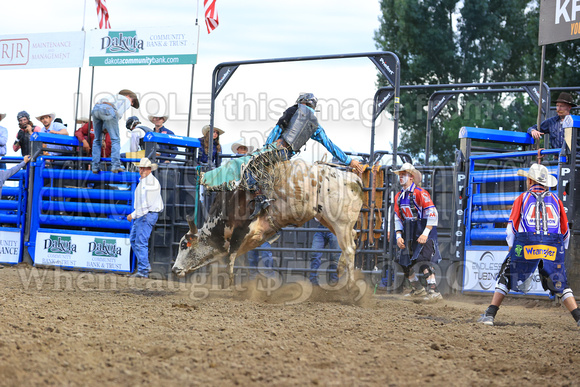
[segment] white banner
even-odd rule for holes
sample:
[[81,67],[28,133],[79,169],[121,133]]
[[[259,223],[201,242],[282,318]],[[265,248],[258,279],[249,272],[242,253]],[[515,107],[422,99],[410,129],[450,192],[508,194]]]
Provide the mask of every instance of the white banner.
[[21,232],[17,231],[10,231],[0,230],[0,262],[4,263],[8,263],[15,264],[19,263],[20,254],[21,238]]
[[82,30],[77,32],[70,32],[35,34],[7,35],[0,36],[0,69],[60,68],[75,67],[82,67],[83,62],[85,38]]
[[36,240],[34,263],[39,265],[93,269],[107,271],[130,271],[130,243],[129,238],[89,235],[66,234],[38,232]]
[[197,48],[199,28],[192,25],[190,26],[181,26],[146,28],[137,28],[133,30],[115,31],[102,29],[90,31],[88,35],[88,45],[89,65],[94,66],[150,65],[195,64],[197,56]]
[[[507,247],[505,250],[466,250],[464,272],[464,280],[463,291],[487,292],[485,291],[493,292],[495,288],[496,280],[502,265],[508,253]],[[548,295],[548,292],[543,290],[537,269],[532,276],[531,290],[526,294],[537,295]]]

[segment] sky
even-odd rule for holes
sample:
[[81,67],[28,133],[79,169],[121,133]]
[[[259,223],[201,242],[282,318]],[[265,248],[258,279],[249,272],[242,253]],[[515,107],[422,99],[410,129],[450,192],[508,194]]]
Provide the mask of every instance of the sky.
[[[211,76],[216,64],[229,61],[371,52],[377,51],[373,37],[379,26],[379,0],[351,1],[342,0],[296,1],[289,2],[258,0],[216,0],[220,24],[211,34],[207,33],[203,17],[203,0],[196,1],[108,0],[107,4],[112,29],[182,25],[194,25],[197,15],[200,27],[197,63],[193,69],[193,99],[190,137],[200,137],[202,126],[209,123]],[[319,98],[318,117],[320,123],[334,143],[345,151],[369,152],[372,99],[376,90],[377,70],[368,58],[241,66],[216,99],[215,125],[225,131],[220,140],[225,151],[229,152],[229,145],[243,138],[252,145],[261,145],[286,106],[292,105],[301,92],[312,92]],[[122,144],[127,142],[123,121],[131,115],[137,115],[145,125],[153,125],[146,119],[149,114],[170,114],[166,127],[183,136],[187,135],[187,116],[192,74],[192,65],[142,66],[94,67],[93,95],[127,88],[142,96],[140,109],[131,109],[121,121]],[[8,129],[10,146],[18,130],[16,114],[26,109],[32,117],[53,111],[67,123],[72,136],[74,127],[75,97],[79,75],[79,68],[54,69],[4,70],[0,67],[2,90],[0,112],[8,115],[0,124]],[[4,2],[0,16],[0,35],[80,31],[84,26],[86,32],[99,27],[94,1],[53,0],[49,2],[37,0],[23,0],[16,2]],[[384,112],[377,122],[375,149],[391,150],[392,136],[392,117]],[[81,110],[79,116],[89,116],[92,69],[86,60],[80,72]],[[324,152],[322,147],[310,141],[301,156],[310,160],[319,159]],[[8,155],[15,155],[9,145]]]

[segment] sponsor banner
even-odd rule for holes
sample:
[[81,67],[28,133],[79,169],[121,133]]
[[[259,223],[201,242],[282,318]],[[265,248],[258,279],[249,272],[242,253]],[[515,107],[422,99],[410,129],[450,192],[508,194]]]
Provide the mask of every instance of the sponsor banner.
[[85,38],[83,30],[75,32],[48,33],[40,34],[0,35],[0,69],[60,68],[75,67],[82,67],[83,62]]
[[116,31],[102,29],[90,31],[88,35],[88,45],[89,65],[94,66],[144,65],[196,64],[197,55],[198,29],[194,26],[172,26],[173,27],[138,28],[131,30]]
[[130,245],[129,238],[91,235],[85,235],[37,232],[35,251],[35,265],[57,266],[81,268],[109,271],[130,271]]
[[[502,264],[508,253],[507,249],[505,250],[466,250],[465,257],[464,280],[463,291],[488,292],[493,292],[495,288],[495,284]],[[531,290],[526,294],[541,295],[548,295],[548,292],[543,290],[537,269],[532,276]]]
[[541,0],[540,6],[539,31],[539,46],[543,45],[576,39],[580,38],[580,7],[577,0]]
[[0,262],[5,263],[10,263],[15,264],[19,263],[20,259],[21,232],[17,231],[10,231],[0,230]]

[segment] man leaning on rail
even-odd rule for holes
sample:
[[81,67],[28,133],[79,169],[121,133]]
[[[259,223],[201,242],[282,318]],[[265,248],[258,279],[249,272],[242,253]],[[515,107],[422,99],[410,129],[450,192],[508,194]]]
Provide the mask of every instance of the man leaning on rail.
[[536,140],[545,134],[549,134],[550,148],[553,149],[561,149],[564,142],[564,129],[563,125],[565,117],[569,116],[572,108],[577,106],[573,101],[572,97],[569,93],[561,92],[556,102],[556,111],[557,115],[544,120],[540,125],[539,131],[536,124],[526,130]]

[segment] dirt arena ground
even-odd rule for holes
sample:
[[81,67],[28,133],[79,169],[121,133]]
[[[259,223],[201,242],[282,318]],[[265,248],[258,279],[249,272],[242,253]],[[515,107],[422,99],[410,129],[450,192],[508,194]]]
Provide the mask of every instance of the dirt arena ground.
[[417,304],[389,294],[372,295],[372,287],[356,302],[341,291],[313,291],[301,283],[286,285],[268,295],[262,284],[233,292],[171,281],[135,279],[115,275],[46,270],[20,266],[0,269],[0,386],[110,386],[269,385],[494,386],[523,385],[580,386],[580,332],[566,309],[545,301],[508,298],[497,316],[498,326],[490,327],[474,323],[488,303],[489,297],[450,297],[436,304]]

